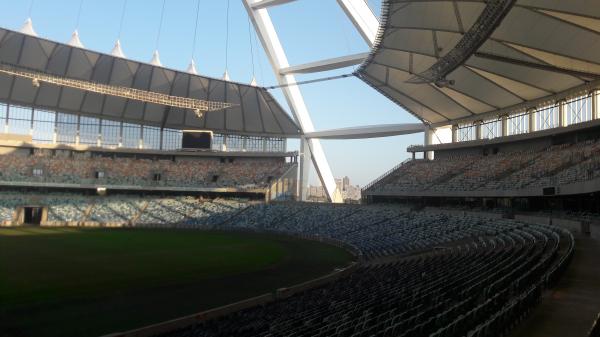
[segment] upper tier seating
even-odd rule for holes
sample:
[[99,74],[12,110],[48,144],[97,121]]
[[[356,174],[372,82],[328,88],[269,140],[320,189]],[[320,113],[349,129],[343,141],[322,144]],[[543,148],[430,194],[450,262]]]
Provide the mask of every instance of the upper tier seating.
[[522,151],[502,152],[492,155],[467,155],[429,160],[412,160],[401,166],[369,187],[369,191],[404,192],[448,192],[483,191],[516,190],[528,188],[539,188],[562,185],[585,181],[600,177],[600,141],[586,141],[573,144],[565,144],[553,146],[541,151],[527,150]]
[[[120,185],[145,186],[192,187],[226,187],[249,188],[266,188],[271,180],[279,178],[289,166],[282,158],[236,158],[232,161],[211,157],[175,161],[126,158],[98,157],[92,157],[90,153],[76,153],[72,156],[65,156],[62,152],[53,153],[47,150],[36,149],[33,155],[13,154],[0,155],[0,181],[15,182],[37,182],[79,184]],[[41,170],[41,175],[34,174],[34,170]],[[97,177],[97,172],[102,172],[103,177]],[[156,174],[160,174],[160,179],[156,179]]]

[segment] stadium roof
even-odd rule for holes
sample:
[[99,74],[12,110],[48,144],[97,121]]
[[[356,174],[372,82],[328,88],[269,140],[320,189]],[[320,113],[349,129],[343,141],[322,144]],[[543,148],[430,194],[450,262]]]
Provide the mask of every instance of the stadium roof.
[[599,84],[600,72],[600,6],[596,0],[498,0],[494,1],[472,0],[384,0],[380,30],[374,49],[356,74],[366,82],[426,123],[441,125],[490,117],[552,101],[589,90]]
[[211,130],[216,132],[268,136],[299,136],[299,127],[265,88],[206,77],[104,54],[0,28],[0,63],[69,78],[125,87],[129,87],[183,97],[237,104],[233,108],[205,113],[202,118],[198,118],[193,111],[99,94],[43,83],[37,88],[33,86],[31,80],[0,74],[0,99],[10,103],[41,107],[46,109],[166,128]]

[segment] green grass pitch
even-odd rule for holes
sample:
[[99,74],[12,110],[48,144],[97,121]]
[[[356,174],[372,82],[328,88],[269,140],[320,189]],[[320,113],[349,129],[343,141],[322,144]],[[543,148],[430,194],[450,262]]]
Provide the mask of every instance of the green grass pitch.
[[22,228],[0,229],[0,337],[22,337],[95,336],[131,329],[208,309],[272,291],[280,287],[293,285],[324,274],[339,266],[346,265],[353,257],[342,249],[314,242],[267,234],[211,232],[189,230],[37,228]]

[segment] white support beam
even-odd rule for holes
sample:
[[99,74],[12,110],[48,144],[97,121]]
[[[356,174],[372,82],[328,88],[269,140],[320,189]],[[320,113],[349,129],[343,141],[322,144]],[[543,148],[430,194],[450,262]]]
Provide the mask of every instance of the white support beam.
[[[272,67],[279,84],[283,86],[281,89],[293,114],[303,133],[314,132],[314,127],[300,90],[298,86],[290,85],[296,83],[294,75],[290,74],[280,75],[281,69],[289,67],[288,61],[269,14],[267,8],[253,8],[256,4],[266,0],[242,0]],[[310,155],[316,171],[330,201],[341,201],[336,199],[336,184],[320,142],[316,139],[311,139],[306,141],[306,146],[310,151]],[[300,171],[304,171],[307,163],[307,155],[301,156]],[[300,191],[303,191],[308,181],[301,176],[298,186]],[[304,154],[308,153],[305,149]]]
[[252,8],[255,9],[267,8],[270,7],[284,4],[295,1],[297,0],[261,0],[259,1],[254,1],[251,5]]
[[372,48],[376,39],[379,26],[379,21],[365,0],[337,0],[338,3],[352,22],[370,48]]
[[[424,132],[424,146],[426,147],[430,145],[432,145],[434,130],[428,127],[427,127]],[[432,152],[430,151],[424,151],[423,156],[424,154],[424,159],[428,160],[432,160],[433,159]]]
[[599,94],[598,90],[594,90],[591,92],[592,106],[592,119],[597,120],[595,119],[600,119],[600,113],[598,105],[598,94]]
[[317,61],[300,65],[292,66],[284,68],[280,70],[280,74],[286,74],[311,73],[327,71],[346,67],[362,63],[370,53],[359,53],[356,54],[339,57]]
[[359,139],[385,137],[419,133],[424,132],[427,128],[423,123],[414,123],[410,124],[393,124],[377,125],[343,128],[311,132],[304,135],[307,138],[332,139]]

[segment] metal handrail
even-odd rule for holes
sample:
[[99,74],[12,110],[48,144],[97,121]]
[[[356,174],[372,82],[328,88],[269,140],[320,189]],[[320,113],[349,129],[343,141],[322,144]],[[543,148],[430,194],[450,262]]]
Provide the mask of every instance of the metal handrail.
[[393,168],[389,170],[365,186],[361,189],[361,192],[364,192],[382,180],[390,174],[395,171],[409,162],[413,161],[413,159],[411,158],[407,158],[407,159],[393,167]]

